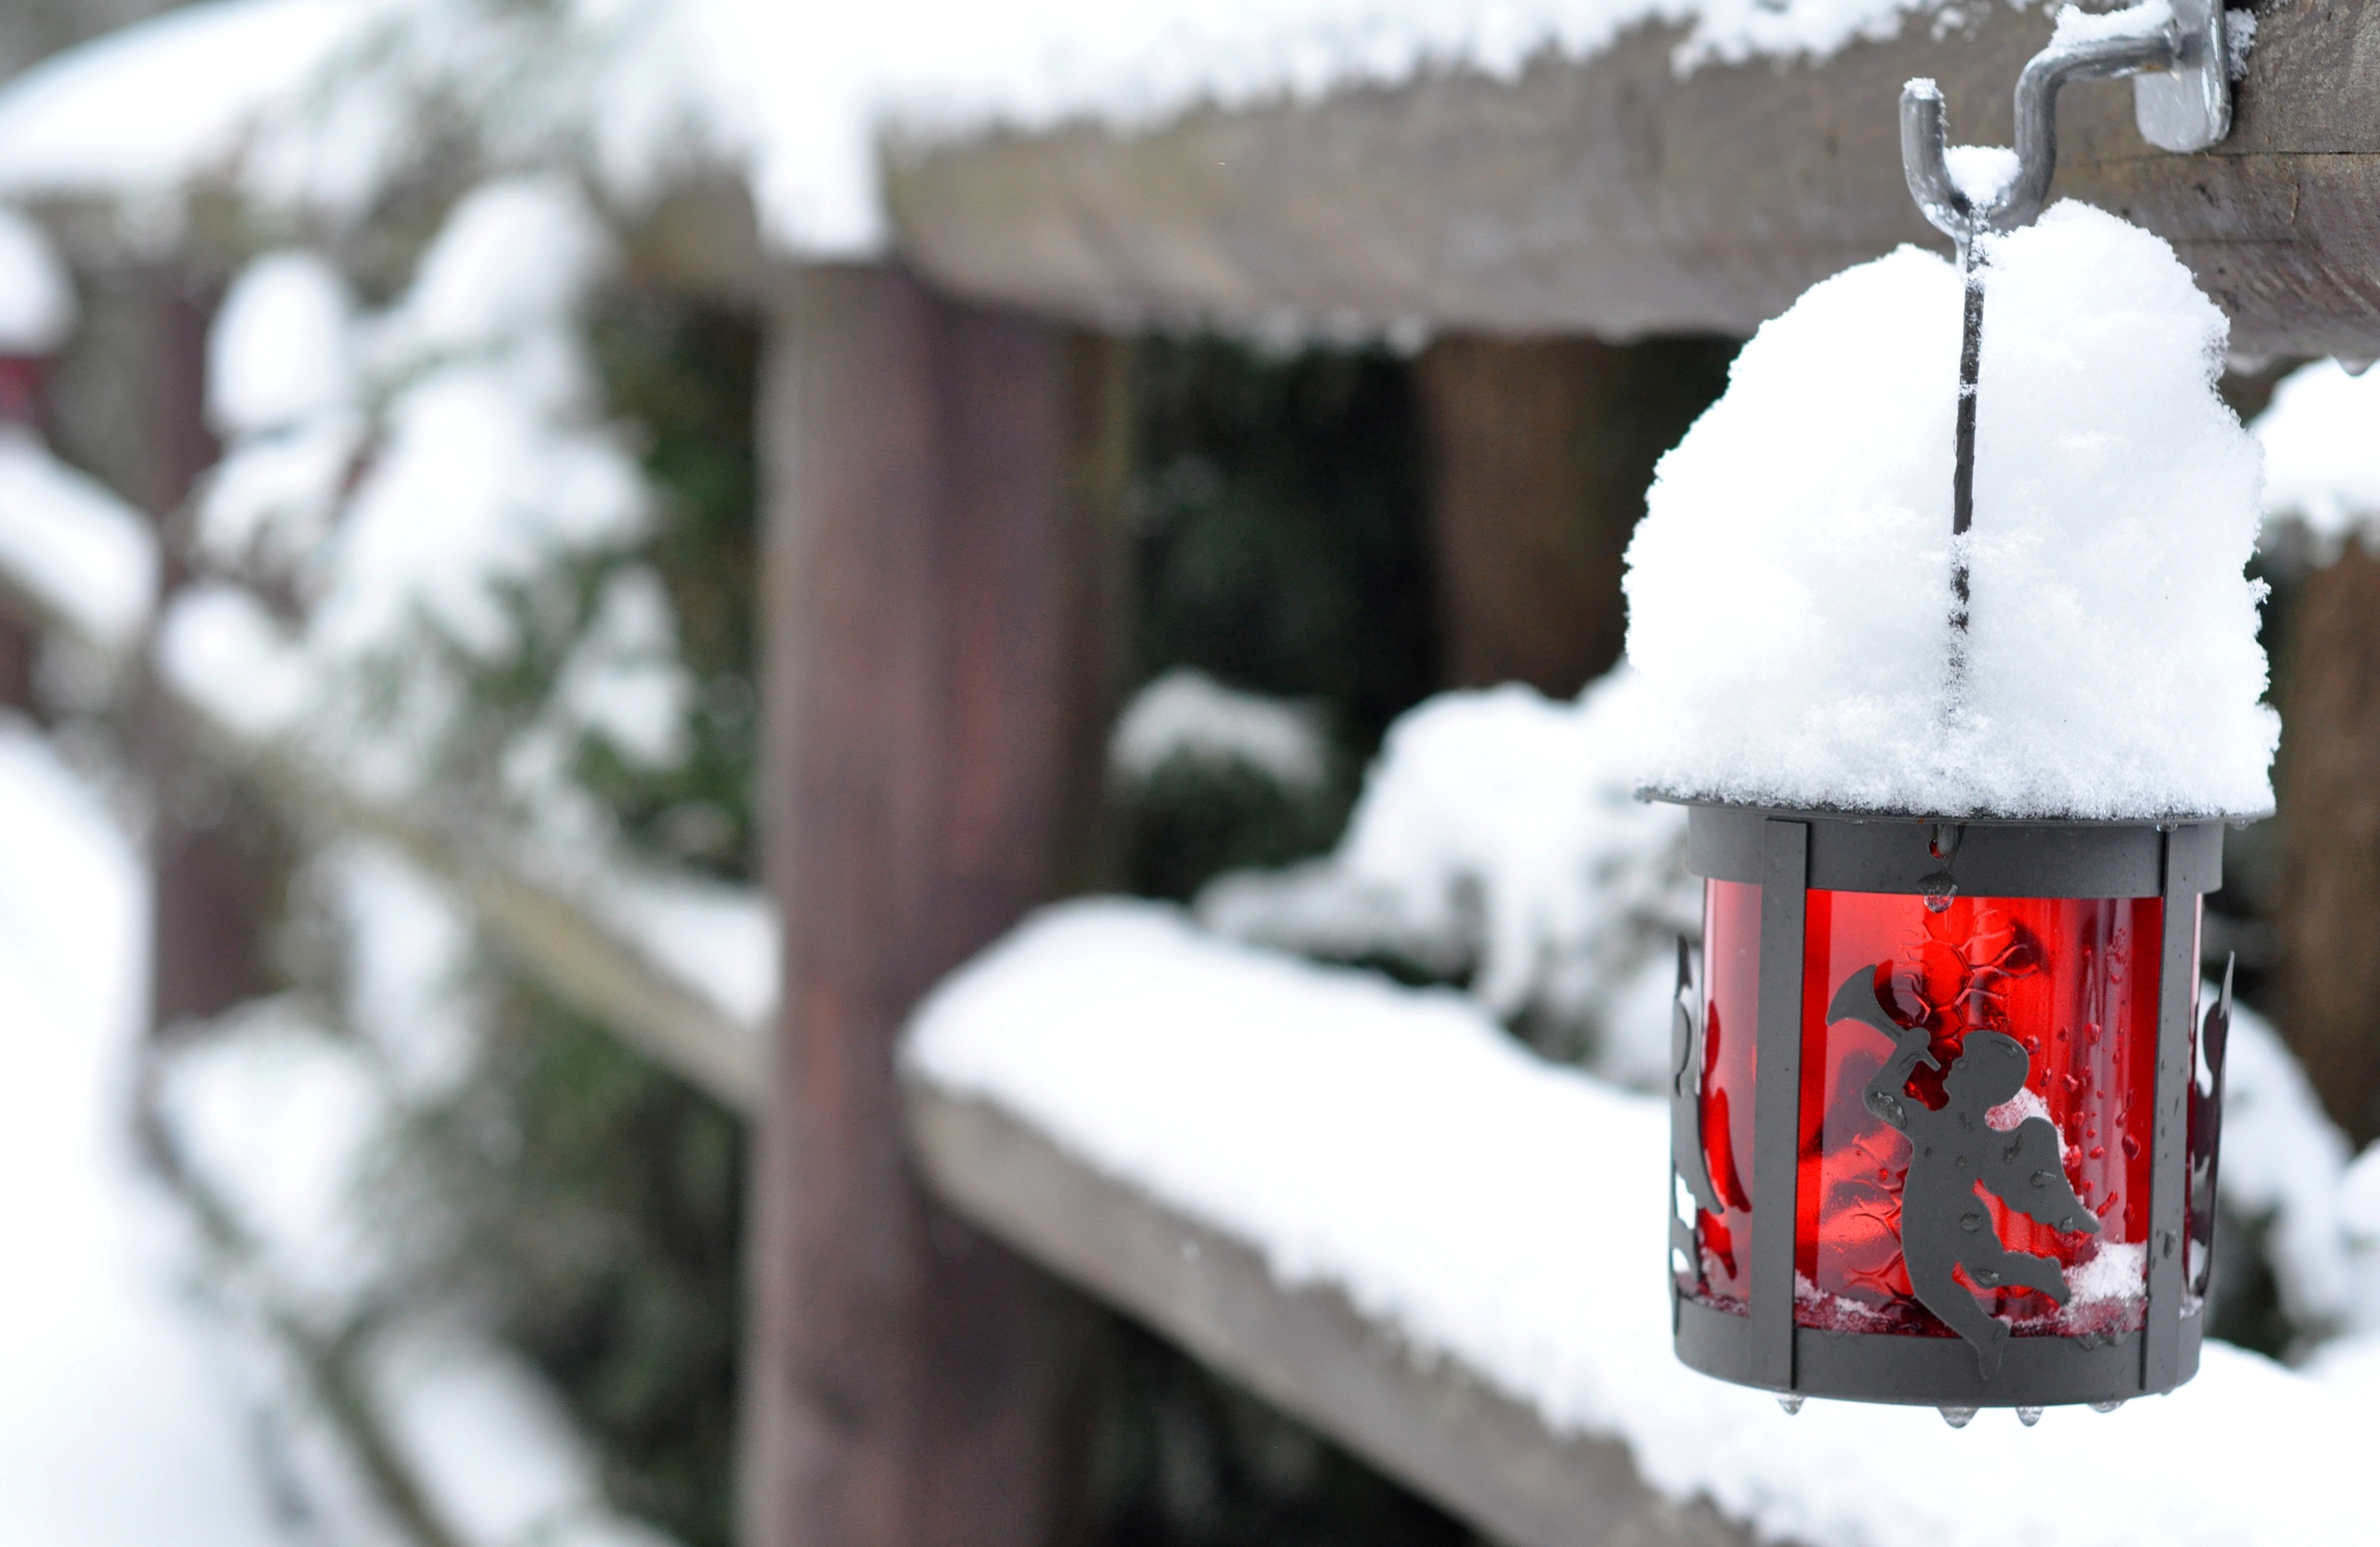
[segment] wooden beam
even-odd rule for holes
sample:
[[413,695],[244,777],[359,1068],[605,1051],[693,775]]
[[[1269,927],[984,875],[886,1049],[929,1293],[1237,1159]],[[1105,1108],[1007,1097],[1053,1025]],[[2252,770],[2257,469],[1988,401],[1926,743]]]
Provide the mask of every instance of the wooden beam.
[[1119,350],[1020,315],[950,303],[891,267],[802,269],[775,300],[762,419],[767,473],[766,849],[785,930],[785,1008],[754,1169],[752,1308],[741,1488],[745,1547],[1042,1547],[1078,1526],[1087,1308],[1040,1272],[941,1206],[919,1182],[905,1139],[892,1060],[896,1035],[917,998],[1032,907],[1073,886],[1095,810],[1114,634],[1109,624],[1122,397]]
[[[1299,104],[1196,113],[1152,133],[1117,134],[1086,125],[892,153],[888,194],[905,252],[951,291],[1107,322],[1184,318],[1247,324],[1289,316],[1514,334],[1747,333],[1818,279],[1909,240],[1944,245],[1919,219],[1901,181],[1896,104],[1904,79],[1928,74],[1944,83],[1956,141],[2007,143],[2015,75],[2049,33],[2046,13],[1990,5],[1964,8],[1975,24],[1937,40],[1935,17],[1914,18],[1893,41],[1855,44],[1826,63],[1753,63],[1674,72],[1675,29],[1644,30],[1585,63],[1541,57],[1509,83],[1458,72]],[[2064,92],[2057,193],[2097,203],[2165,235],[2234,320],[2234,347],[2249,353],[2380,356],[2380,117],[2370,111],[2380,33],[2376,0],[2289,0],[2263,7],[2230,139],[2211,152],[2184,158],[2149,149],[2132,127],[2129,86],[2093,82]]]
[[1585,338],[1518,340],[1458,335],[1438,339],[1418,358],[1416,378],[1428,450],[1429,518],[1442,680],[1450,688],[1477,688],[1521,680],[1556,698],[1572,696],[1618,660],[1623,642],[1622,561],[1657,462],[1724,386],[1732,344],[1714,339],[1662,340],[1619,346]]
[[1677,1504],[1642,1481],[1623,1444],[1551,1430],[1534,1410],[1446,1361],[1422,1362],[1387,1328],[1363,1316],[1341,1291],[1328,1286],[1283,1287],[1250,1244],[1199,1224],[1075,1159],[1040,1133],[994,1106],[913,1082],[907,1093],[909,1123],[933,1183],[955,1207],[1048,1266],[1143,1321],[1189,1351],[1500,1541],[1523,1547],[1750,1547],[1752,1532],[1724,1521],[1706,1501]]

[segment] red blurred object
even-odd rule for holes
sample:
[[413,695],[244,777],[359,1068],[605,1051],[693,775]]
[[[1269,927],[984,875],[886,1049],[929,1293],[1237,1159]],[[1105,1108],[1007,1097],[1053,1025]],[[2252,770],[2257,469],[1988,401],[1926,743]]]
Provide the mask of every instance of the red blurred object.
[[[2143,1326],[2163,907],[2160,898],[2076,899],[1964,897],[1814,890],[1807,893],[1801,1034],[1803,1053],[1795,1244],[1796,1324],[1832,1331],[1951,1336],[1953,1332],[1915,1299],[1900,1252],[1900,1210],[1910,1142],[1866,1106],[1863,1091],[1893,1051],[1881,1031],[1852,1019],[1827,1023],[1831,996],[1863,968],[1885,963],[1879,1001],[1900,1026],[1925,1029],[1929,1052],[1946,1068],[1973,1032],[1999,1031],[2023,1045],[2030,1062],[2023,1090],[1987,1119],[1998,1129],[2039,1115],[2058,1128],[2067,1180],[2101,1224],[2095,1236],[2040,1225],[1980,1191],[1993,1226],[2010,1250],[2056,1257],[2075,1294],[2063,1309],[2029,1288],[1970,1285],[2018,1335],[2116,1335]],[[1744,1187],[1753,1134],[1761,891],[1754,883],[1706,883],[1701,1136],[1720,1213],[1698,1212],[1702,1299],[1730,1310],[1743,1309],[1753,1202]],[[1938,1112],[1945,1103],[1939,1070],[1917,1068],[1902,1096]]]
[[38,423],[42,388],[49,362],[43,358],[0,354],[0,423],[33,424]]

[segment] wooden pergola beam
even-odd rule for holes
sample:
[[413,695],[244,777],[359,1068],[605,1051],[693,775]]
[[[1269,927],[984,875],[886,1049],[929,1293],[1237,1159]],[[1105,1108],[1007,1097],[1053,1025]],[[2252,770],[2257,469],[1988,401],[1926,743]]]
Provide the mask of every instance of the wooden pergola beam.
[[[1511,82],[1460,72],[1301,104],[1199,112],[1137,136],[1086,126],[888,152],[888,196],[905,256],[948,292],[1107,323],[1179,320],[1245,325],[1282,319],[1620,339],[1680,331],[1747,333],[1818,279],[1909,240],[1944,245],[1920,220],[1902,184],[1895,102],[1905,79],[1930,74],[1946,89],[1954,142],[2007,143],[2016,73],[2049,33],[2045,14],[1991,6],[1968,28],[1936,38],[1933,18],[1914,18],[1893,41],[1856,44],[1823,63],[1755,62],[1675,72],[1676,29],[1644,30],[1584,63],[1541,57]],[[2371,113],[2370,59],[2380,57],[2380,5],[2290,0],[2260,15],[2230,139],[2209,153],[2175,157],[2139,139],[2125,83],[2086,83],[2064,93],[2057,195],[2097,203],[2166,236],[2234,321],[2233,347],[2243,353],[2380,355],[2380,116]]]

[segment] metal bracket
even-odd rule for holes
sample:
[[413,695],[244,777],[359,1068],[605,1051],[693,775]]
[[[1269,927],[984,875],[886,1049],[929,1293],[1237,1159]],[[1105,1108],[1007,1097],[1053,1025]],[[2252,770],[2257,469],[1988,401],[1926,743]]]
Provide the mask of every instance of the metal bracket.
[[1901,140],[1906,184],[1926,219],[1965,250],[1979,234],[2013,228],[2034,219],[2046,201],[2056,160],[2056,100],[2058,88],[2071,80],[2134,76],[2136,122],[2145,139],[2162,149],[2180,152],[2201,151],[2225,139],[2230,124],[2230,90],[2221,0],[2148,0],[2127,10],[2061,25],[2058,38],[2027,63],[2013,91],[2018,171],[2010,184],[1984,198],[1961,189],[1948,170],[1946,114],[1940,88],[1930,79],[1907,82],[1901,97]]
[[2136,125],[2145,140],[2158,148],[2181,154],[2203,151],[2226,139],[2230,128],[2232,105],[2225,9],[2220,0],[2169,0],[2180,43],[2176,63],[2166,69],[2141,74],[2133,79]]

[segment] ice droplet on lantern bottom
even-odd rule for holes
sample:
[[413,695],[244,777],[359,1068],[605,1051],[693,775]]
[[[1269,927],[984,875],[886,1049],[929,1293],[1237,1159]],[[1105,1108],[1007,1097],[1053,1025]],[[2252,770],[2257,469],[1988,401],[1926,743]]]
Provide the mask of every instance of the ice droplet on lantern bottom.
[[1938,1409],[1945,1422],[1954,1429],[1963,1429],[1975,1416],[1977,1409],[1973,1407],[1953,1407],[1946,1406]]
[[1788,1394],[1779,1395],[1777,1399],[1779,1407],[1787,1416],[1796,1415],[1802,1408],[1806,1398],[1800,1395]]
[[2025,1427],[2031,1428],[2039,1421],[2045,1410],[2043,1407],[2020,1406],[2015,1408],[2016,1415]]
[[2124,1406],[2125,1399],[2116,1398],[2093,1402],[2088,1405],[2092,1411],[2102,1414],[2112,1413]]

